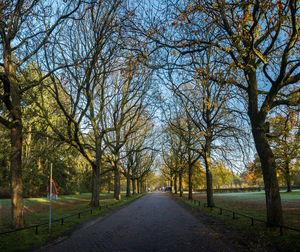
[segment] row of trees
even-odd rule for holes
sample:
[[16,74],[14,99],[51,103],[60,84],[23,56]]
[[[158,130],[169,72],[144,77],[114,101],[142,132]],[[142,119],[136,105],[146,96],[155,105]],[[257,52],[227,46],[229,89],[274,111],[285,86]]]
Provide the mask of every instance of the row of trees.
[[[54,163],[57,175],[66,192],[71,191],[82,183],[87,187],[90,180],[92,193],[91,206],[99,206],[100,179],[114,180],[114,198],[120,199],[120,181],[123,174],[127,181],[127,195],[145,189],[146,178],[150,174],[155,156],[152,140],[154,125],[150,122],[153,115],[153,108],[149,106],[153,99],[154,87],[150,87],[152,70],[146,69],[130,49],[131,41],[126,39],[127,34],[121,22],[131,17],[127,14],[125,1],[31,1],[27,1],[2,1],[0,5],[1,22],[0,27],[1,54],[0,71],[0,122],[5,128],[1,128],[1,135],[4,153],[10,148],[10,155],[2,155],[2,169],[9,167],[12,204],[12,223],[15,228],[24,227],[23,198],[25,186],[28,193],[32,193],[29,189],[32,183],[31,189],[41,191],[47,177],[50,162]],[[32,176],[43,177],[36,180]],[[8,172],[0,172],[6,176]],[[89,177],[90,166],[92,173]]]
[[[223,180],[222,184],[230,183],[235,184],[241,184],[237,175],[225,168],[225,163],[230,164],[229,159],[233,159],[240,147],[240,152],[244,150],[243,141],[246,145],[246,140],[242,137],[248,135],[239,128],[233,111],[229,112],[230,107],[228,107],[223,95],[227,95],[227,92],[213,92],[209,89],[217,88],[212,84],[203,86],[196,84],[198,86],[190,85],[180,93],[175,93],[177,102],[172,104],[177,104],[176,108],[170,110],[169,117],[167,123],[166,133],[168,146],[164,148],[169,154],[169,159],[165,158],[165,163],[168,169],[171,180],[174,180],[174,184],[175,194],[177,191],[177,176],[179,176],[179,187],[180,195],[182,195],[182,178],[186,172],[188,175],[188,182],[189,200],[193,197],[192,191],[198,183],[195,183],[195,176],[199,182],[205,173],[205,183],[207,191],[207,204],[214,207],[213,194],[213,183],[216,187],[217,176]],[[215,179],[211,174],[214,169]],[[176,87],[177,92],[180,89]],[[229,182],[228,177],[231,177]]]
[[[185,189],[189,188],[189,194],[191,200],[192,198],[192,188],[195,189],[203,188],[207,184],[203,178],[205,173],[202,167],[207,167],[202,155],[204,142],[203,131],[199,131],[192,121],[188,123],[189,118],[185,116],[190,114],[192,110],[185,111],[186,107],[177,100],[177,108],[169,109],[173,116],[172,121],[166,121],[166,125],[164,143],[162,151],[164,163],[163,174],[169,185],[173,186],[175,194],[177,194],[178,184],[181,196],[184,184]],[[249,141],[242,136],[248,136],[245,131],[237,130],[231,136],[233,141],[228,141],[229,136],[223,141],[224,155],[220,151],[222,147],[221,143],[222,135],[214,135],[218,140],[217,146],[213,145],[211,153],[212,161],[209,168],[212,174],[212,187],[220,189],[220,185],[224,188],[236,186],[263,186],[263,176],[259,156],[255,153],[255,158],[253,162],[251,159],[246,160],[244,165],[240,160],[235,167],[231,162],[235,160],[231,152],[232,150],[242,156],[246,154],[245,144]],[[297,112],[293,109],[284,109],[269,118],[270,128],[268,135],[271,146],[276,158],[277,170],[277,177],[281,186],[286,186],[287,192],[291,192],[292,184],[297,182],[300,172],[299,159],[296,158],[299,156],[299,120]],[[235,127],[226,129],[232,133]],[[243,145],[238,144],[243,139]],[[180,105],[182,114],[179,113]],[[189,160],[194,160],[190,163],[189,167]]]
[[[66,1],[56,0],[48,1],[24,0],[20,1],[2,1],[0,5],[0,45],[1,49],[0,74],[0,123],[7,128],[5,139],[10,138],[11,153],[8,162],[10,167],[12,206],[15,227],[23,226],[22,175],[24,155],[24,139],[31,139],[24,130],[42,132],[43,136],[65,146],[80,154],[92,168],[92,205],[99,205],[100,175],[106,172],[106,165],[113,171],[115,198],[120,199],[120,177],[122,173],[128,178],[147,174],[154,159],[153,125],[151,121],[154,111],[153,103],[158,93],[155,87],[153,72],[156,71],[167,88],[172,91],[175,97],[164,96],[167,105],[164,114],[167,150],[172,150],[172,158],[163,153],[166,163],[173,163],[179,180],[182,179],[182,161],[187,163],[188,180],[192,181],[195,164],[200,161],[205,169],[208,206],[213,205],[212,182],[212,165],[214,157],[222,158],[226,164],[235,163],[240,153],[244,154],[251,133],[260,160],[266,194],[267,220],[270,225],[283,222],[276,166],[289,167],[297,153],[297,145],[290,150],[287,137],[280,128],[276,133],[276,120],[272,122],[273,115],[277,113],[285,118],[290,117],[279,111],[287,106],[294,110],[299,103],[299,30],[299,0],[277,1],[204,1],[127,1],[123,0],[103,1]],[[34,114],[42,127],[27,126],[30,104],[34,103]],[[288,151],[276,155],[276,140],[287,145]],[[192,183],[189,183],[189,197],[192,198]],[[293,126],[292,135],[299,136]],[[277,162],[280,155],[282,162]]]
[[299,0],[275,1],[230,1],[220,0],[214,1],[168,1],[157,3],[148,3],[150,7],[146,13],[137,5],[135,12],[139,21],[141,16],[147,19],[133,24],[137,34],[147,41],[152,41],[150,50],[146,51],[145,56],[159,57],[159,62],[149,61],[149,66],[165,68],[169,80],[169,85],[184,105],[187,116],[203,136],[201,140],[202,148],[200,152],[205,164],[207,181],[207,191],[208,205],[213,204],[211,191],[210,154],[214,145],[219,145],[219,138],[234,138],[234,132],[248,127],[233,127],[232,122],[240,120],[246,115],[260,161],[266,197],[267,221],[269,225],[283,224],[282,209],[277,176],[276,152],[272,145],[270,133],[270,117],[280,109],[286,106],[296,109],[300,102],[299,97],[300,64],[299,59]]

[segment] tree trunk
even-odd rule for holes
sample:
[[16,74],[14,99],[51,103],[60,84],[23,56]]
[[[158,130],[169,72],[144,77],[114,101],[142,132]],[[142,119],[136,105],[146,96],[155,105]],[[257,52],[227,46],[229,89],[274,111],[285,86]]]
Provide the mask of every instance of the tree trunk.
[[139,179],[137,179],[137,191],[139,195],[140,193],[140,186]]
[[289,162],[287,160],[285,163],[285,172],[286,182],[287,188],[287,192],[291,192],[292,191],[291,184],[291,179],[289,166]]
[[100,170],[98,166],[94,165],[92,168],[92,195],[90,205],[93,207],[99,207],[99,195],[100,189],[99,176]]
[[37,168],[40,173],[42,171],[41,158],[42,157],[38,157],[37,164]]
[[108,192],[109,194],[112,190],[112,174],[113,173],[109,172],[108,179]]
[[175,172],[174,179],[174,193],[177,194],[177,175]]
[[252,132],[254,137],[255,144],[261,163],[263,174],[264,183],[266,199],[267,217],[267,221],[269,226],[275,225],[280,225],[283,223],[282,208],[278,182],[276,174],[276,167],[275,158],[270,147],[265,134],[264,130],[261,129],[264,127],[258,127],[256,128],[252,128]]
[[[46,156],[44,167],[45,173],[49,173],[50,172],[49,165],[49,161],[47,157]],[[49,144],[49,139],[50,138],[46,137],[46,148],[48,152]]]
[[144,184],[142,180],[140,180],[140,192],[143,193],[144,191]]
[[120,172],[117,166],[115,167],[114,168],[114,197],[116,200],[120,200],[121,199],[120,190]]
[[130,181],[131,181],[129,168],[126,175],[127,175],[127,186],[126,193],[126,197],[130,197],[131,195]]
[[188,166],[188,191],[189,189],[188,194],[188,199],[191,200],[193,199],[192,190],[192,166],[193,166],[191,162],[190,161],[189,159]]
[[134,177],[132,180],[132,192],[134,196],[136,193],[136,185]]
[[183,191],[182,180],[182,174],[180,171],[179,176],[179,185],[180,197],[184,196],[183,195]]
[[210,152],[210,148],[208,147],[206,147],[204,151],[206,173],[206,177],[207,199],[207,206],[209,207],[213,207],[214,205],[213,196],[212,179],[212,174],[210,170],[211,166]]
[[11,194],[11,202],[12,208],[11,206],[12,218],[12,224],[14,228],[22,228],[25,224],[24,215],[23,208],[24,210],[23,195],[22,170],[22,130],[21,117],[14,120],[13,125],[11,129],[11,147],[10,170]]
[[[102,159],[101,140],[101,138],[95,133],[97,133],[96,129],[98,129],[94,126],[93,125],[94,129],[96,142],[96,162],[93,166],[92,164],[93,171],[92,176],[92,191],[91,206],[96,207],[98,207],[100,204],[99,199],[100,201],[100,195],[99,197],[100,191],[100,176]],[[95,125],[94,121],[93,120],[92,124]]]
[[24,151],[23,156],[24,156],[22,161],[23,165],[23,167],[27,167],[27,165],[28,165],[30,161],[31,149],[32,135],[31,130],[32,132],[32,127],[30,126],[29,125],[27,137],[24,145]]
[[171,172],[170,176],[171,174],[170,182],[171,192],[173,192],[173,172]]
[[256,72],[252,70],[251,71],[245,70],[245,74],[248,84],[248,115],[250,119],[252,131],[253,136],[257,152],[259,156],[261,164],[263,175],[265,191],[266,200],[267,216],[267,222],[269,226],[275,225],[280,225],[283,223],[283,219],[281,201],[279,190],[278,182],[276,174],[276,167],[275,158],[269,144],[266,136],[268,129],[265,121],[271,105],[272,97],[264,102],[262,107],[258,111],[258,94],[257,85]]

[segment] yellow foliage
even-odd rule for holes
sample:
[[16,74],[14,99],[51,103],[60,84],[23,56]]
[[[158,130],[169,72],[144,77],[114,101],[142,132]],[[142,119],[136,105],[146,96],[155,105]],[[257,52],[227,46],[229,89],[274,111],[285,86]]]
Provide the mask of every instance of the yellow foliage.
[[175,49],[173,52],[174,56],[179,56],[179,54]]

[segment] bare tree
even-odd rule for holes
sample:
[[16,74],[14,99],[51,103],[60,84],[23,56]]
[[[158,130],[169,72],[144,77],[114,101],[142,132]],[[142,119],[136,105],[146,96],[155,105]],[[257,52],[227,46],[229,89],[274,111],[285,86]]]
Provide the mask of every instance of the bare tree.
[[[165,130],[166,139],[164,139],[164,143],[162,146],[162,155],[164,163],[170,172],[170,179],[173,179],[174,193],[177,194],[179,189],[181,198],[183,195],[183,188],[182,184],[183,180],[183,174],[185,171],[185,165],[184,158],[186,151],[184,148],[184,140],[182,134],[178,133],[178,129],[173,130],[175,129],[170,126]],[[178,180],[178,185],[177,183]]]
[[139,125],[137,130],[129,136],[125,144],[124,151],[122,151],[123,157],[121,161],[123,164],[123,169],[122,174],[126,177],[127,185],[126,195],[128,198],[131,194],[131,182],[133,178],[133,170],[136,170],[137,164],[137,158],[140,152],[144,152],[146,150],[151,150],[153,144],[150,139],[153,138],[153,125],[148,118],[142,116],[140,119]]
[[100,179],[102,160],[104,150],[103,139],[106,130],[101,123],[105,112],[105,108],[112,98],[112,94],[108,92],[111,79],[111,74],[119,68],[117,64],[119,56],[118,54],[121,42],[119,29],[120,23],[120,5],[121,1],[115,1],[103,1],[91,4],[85,4],[81,10],[86,13],[82,20],[74,20],[70,26],[64,27],[64,31],[51,46],[45,55],[46,61],[45,60],[46,68],[50,68],[57,65],[64,65],[64,70],[51,75],[52,84],[47,87],[49,91],[58,104],[60,112],[63,116],[66,123],[66,131],[60,131],[48,118],[49,111],[44,110],[44,117],[59,139],[69,144],[79,151],[86,159],[92,167],[92,191],[91,206],[99,206]]
[[[257,151],[261,161],[265,188],[268,226],[283,224],[281,201],[276,173],[276,164],[274,155],[268,141],[268,116],[275,107],[284,105],[288,106],[299,105],[299,96],[294,96],[300,92],[298,84],[300,79],[299,69],[300,65],[298,54],[299,48],[299,1],[295,0],[281,1],[259,1],[255,0],[238,2],[221,0],[214,2],[207,0],[199,1],[167,1],[163,4],[156,3],[166,15],[164,20],[160,17],[157,22],[153,15],[148,17],[148,23],[133,26],[139,35],[152,42],[153,51],[142,53],[146,57],[162,48],[170,48],[177,57],[188,55],[192,56],[211,47],[215,48],[223,57],[222,61],[225,69],[233,75],[227,80],[227,84],[243,93],[247,103],[247,111],[251,124],[252,133]],[[156,65],[165,65],[170,62],[166,61]]]
[[[233,102],[234,95],[230,93],[230,89],[223,80],[227,78],[227,74],[219,64],[217,54],[212,50],[207,50],[197,57],[197,61],[192,57],[186,67],[182,66],[184,73],[181,75],[183,80],[178,79],[178,69],[173,76],[172,71],[169,71],[169,79],[171,83],[170,89],[178,96],[184,107],[189,120],[193,123],[200,134],[195,134],[199,142],[201,155],[204,161],[206,173],[207,203],[208,206],[214,206],[213,195],[213,188],[211,167],[212,165],[212,156],[217,152],[226,152],[228,157],[231,150],[228,143],[233,141],[238,137],[245,135],[243,130],[239,128],[237,117],[239,114],[235,113],[229,106],[229,101]],[[219,81],[211,81],[207,76],[208,76]],[[220,154],[217,159],[221,159]],[[239,150],[235,148],[236,153]],[[175,82],[173,79],[177,77]]]
[[157,151],[152,149],[153,150],[145,150],[141,152],[139,152],[136,161],[136,166],[133,175],[137,182],[137,187],[138,193],[144,192],[146,191],[147,183],[147,177],[152,174],[153,168],[153,164],[155,160]]
[[190,119],[183,104],[179,99],[175,97],[173,101],[175,100],[175,103],[170,110],[169,115],[165,114],[165,118],[167,118],[167,122],[172,131],[177,135],[179,139],[182,139],[183,146],[184,152],[184,160],[187,164],[188,180],[188,186],[189,196],[188,194],[189,199],[193,199],[193,193],[192,195],[193,187],[192,180],[193,176],[194,166],[201,156],[201,150],[198,133],[200,133]]
[[104,141],[110,151],[112,159],[111,160],[114,171],[114,197],[119,201],[121,197],[120,192],[120,168],[121,150],[125,145],[131,135],[139,129],[142,117],[146,115],[146,107],[147,107],[145,98],[149,87],[149,81],[152,71],[148,71],[135,61],[134,57],[130,57],[124,61],[125,68],[115,73],[112,77],[112,84],[110,91],[113,98],[107,105],[105,116],[102,119],[103,128],[107,128],[107,132],[104,136]]
[[[275,158],[267,138],[268,131],[267,120],[269,112],[278,105],[296,105],[300,103],[299,99],[291,99],[293,93],[300,93],[296,85],[300,79],[299,69],[300,65],[299,58],[295,57],[299,48],[299,34],[297,17],[299,13],[299,1],[292,0],[283,2],[255,1],[241,2],[237,4],[233,1],[228,3],[223,0],[218,0],[213,6],[210,1],[203,1],[196,5],[204,11],[200,14],[210,19],[204,24],[214,27],[217,40],[211,44],[225,54],[224,63],[231,69],[235,68],[242,73],[243,80],[235,79],[229,81],[247,94],[248,108],[248,115],[250,119],[254,141],[261,163],[264,178],[267,212],[267,220],[269,225],[282,224],[283,220],[281,202],[276,174],[276,165]],[[198,11],[193,6],[192,13],[198,15]]]

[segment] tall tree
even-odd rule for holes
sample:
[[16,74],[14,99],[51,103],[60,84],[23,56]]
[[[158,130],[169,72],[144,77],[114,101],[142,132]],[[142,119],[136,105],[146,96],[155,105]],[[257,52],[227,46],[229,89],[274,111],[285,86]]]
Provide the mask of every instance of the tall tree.
[[[178,128],[177,130],[169,126],[165,131],[166,138],[162,147],[162,156],[166,167],[170,172],[170,176],[173,181],[174,188],[174,192],[176,195],[179,189],[180,196],[184,195],[183,194],[183,174],[185,170],[184,159],[186,152],[184,149],[184,140],[182,134],[178,133]],[[177,183],[178,180],[178,185]]]
[[183,103],[176,97],[174,97],[176,102],[176,104],[172,106],[176,107],[171,110],[171,115],[167,122],[169,126],[172,130],[182,141],[184,152],[184,160],[187,164],[188,180],[188,198],[191,199],[193,198],[193,179],[194,166],[201,156],[201,149],[199,141],[199,135],[198,137],[199,132],[189,117]]
[[130,135],[127,140],[124,147],[123,156],[121,160],[123,169],[122,173],[126,178],[127,185],[126,194],[128,198],[131,194],[131,181],[133,181],[133,174],[135,169],[137,165],[137,157],[139,153],[151,148],[151,141],[149,141],[153,135],[153,124],[149,120],[149,118],[142,116],[137,126],[137,130]]
[[254,141],[261,163],[265,187],[268,225],[283,224],[282,210],[276,171],[276,165],[275,158],[267,138],[268,129],[267,124],[268,113],[277,106],[284,105],[295,105],[300,103],[299,98],[292,99],[292,93],[299,93],[299,89],[295,86],[300,80],[299,68],[300,64],[299,58],[295,57],[299,48],[299,31],[297,17],[299,13],[299,1],[295,0],[283,1],[243,1],[238,4],[234,1],[219,0],[212,6],[210,1],[201,1],[188,9],[194,14],[200,13],[197,9],[201,9],[201,16],[204,12],[207,18],[206,25],[212,25],[218,34],[214,46],[222,51],[227,57],[224,63],[238,69],[243,75],[245,81],[234,80],[230,82],[247,94],[248,110]]
[[104,150],[103,139],[106,129],[102,127],[101,122],[106,104],[110,102],[111,97],[108,93],[110,82],[111,73],[119,68],[117,64],[121,40],[118,28],[120,24],[120,7],[121,1],[116,0],[114,1],[101,1],[89,4],[85,3],[79,11],[85,14],[83,18],[79,19],[74,19],[71,25],[64,27],[64,31],[51,46],[47,54],[45,55],[47,68],[62,65],[64,66],[64,70],[50,76],[52,81],[51,85],[47,87],[59,106],[59,111],[63,116],[66,123],[66,131],[60,131],[54,124],[47,120],[49,111],[44,110],[44,117],[49,125],[62,142],[63,141],[78,150],[86,159],[90,164],[92,168],[92,191],[91,206],[99,206],[100,178],[102,159]]
[[148,90],[149,90],[149,79],[152,72],[145,69],[132,57],[128,57],[125,61],[125,67],[112,75],[112,85],[110,91],[112,99],[107,105],[105,116],[102,119],[103,128],[107,128],[107,132],[104,136],[104,141],[110,151],[112,159],[111,160],[114,171],[114,196],[117,200],[121,200],[120,189],[120,175],[121,170],[120,167],[121,151],[124,147],[130,136],[140,128],[140,121],[146,114],[147,102],[145,98]]
[[176,1],[163,5],[167,20],[163,23],[161,19],[157,22],[152,18],[150,22],[140,28],[135,26],[145,37],[150,38],[156,45],[155,50],[164,47],[172,48],[177,55],[192,55],[211,47],[216,48],[223,57],[222,61],[228,72],[232,72],[232,77],[227,80],[228,86],[237,88],[243,93],[247,102],[247,111],[251,124],[252,133],[257,151],[261,161],[265,188],[268,226],[283,224],[281,200],[276,172],[276,161],[267,137],[268,129],[267,121],[269,114],[275,107],[285,105],[296,105],[300,103],[299,96],[299,88],[298,84],[300,79],[299,69],[300,63],[298,55],[299,47],[299,0],[275,1],[262,1],[254,0],[248,1],[220,0],[213,2],[206,0],[198,1]]
[[[57,1],[45,1],[27,0],[17,1],[1,1],[0,8],[0,48],[1,53],[0,70],[0,100],[2,104],[1,109],[0,123],[10,129],[11,148],[10,167],[11,194],[12,210],[12,223],[15,228],[24,227],[23,198],[22,169],[22,146],[23,126],[22,122],[23,118],[22,109],[22,95],[33,87],[41,84],[46,75],[36,81],[28,80],[27,76],[23,74],[27,65],[36,58],[52,39],[65,20],[71,17],[76,12],[82,1],[65,2],[67,1],[60,1],[56,4],[51,3]],[[60,5],[60,12],[56,7]],[[50,72],[54,71],[56,69],[51,69]]]
[[[214,206],[213,195],[213,181],[211,169],[213,155],[216,151],[220,153],[229,153],[230,149],[228,143],[230,137],[232,142],[233,138],[244,133],[237,126],[237,114],[229,108],[229,100],[233,100],[234,96],[230,92],[229,88],[220,77],[221,75],[225,79],[227,74],[217,62],[219,61],[217,54],[214,50],[206,50],[202,55],[198,55],[196,62],[193,57],[185,60],[187,66],[184,68],[184,72],[178,77],[179,70],[169,71],[171,86],[172,91],[179,97],[184,108],[188,118],[194,125],[198,133],[194,135],[198,139],[201,152],[201,157],[203,158],[206,172],[207,206]],[[219,81],[213,81],[206,76],[208,76]],[[175,77],[177,77],[175,82]]]

